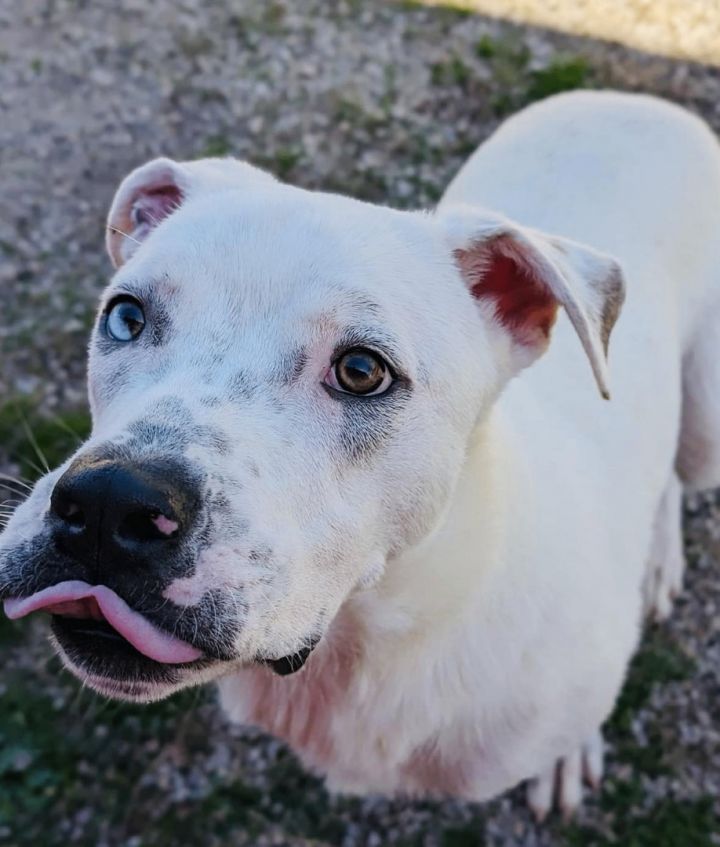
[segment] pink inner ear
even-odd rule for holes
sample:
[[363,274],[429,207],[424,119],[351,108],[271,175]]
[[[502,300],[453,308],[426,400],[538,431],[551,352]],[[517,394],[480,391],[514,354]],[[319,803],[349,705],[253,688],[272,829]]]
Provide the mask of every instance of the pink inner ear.
[[457,258],[470,283],[471,294],[479,300],[487,299],[494,302],[496,316],[519,344],[532,345],[546,342],[556,317],[558,305],[553,296],[538,278],[532,265],[524,258],[520,249],[508,239],[500,237],[478,249],[458,251]]
[[143,191],[132,204],[131,219],[135,229],[134,236],[140,239],[151,229],[156,226],[180,206],[182,199],[181,190],[176,186],[171,184]]

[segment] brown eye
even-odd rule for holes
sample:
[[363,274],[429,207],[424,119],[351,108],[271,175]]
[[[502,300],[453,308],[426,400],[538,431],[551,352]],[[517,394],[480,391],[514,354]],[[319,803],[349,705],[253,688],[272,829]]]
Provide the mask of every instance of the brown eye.
[[357,348],[346,352],[333,363],[325,382],[336,390],[357,395],[375,395],[383,393],[389,388],[393,380],[388,364],[378,354],[362,348]]

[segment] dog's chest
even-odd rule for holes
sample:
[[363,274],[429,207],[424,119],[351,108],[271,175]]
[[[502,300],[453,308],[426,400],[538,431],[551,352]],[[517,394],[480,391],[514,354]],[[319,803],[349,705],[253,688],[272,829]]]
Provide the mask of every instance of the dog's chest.
[[[467,750],[437,735],[435,723],[431,720],[419,722],[414,733],[406,722],[393,719],[392,697],[386,698],[383,686],[372,682],[364,674],[360,634],[348,617],[340,615],[304,668],[292,676],[277,676],[268,667],[255,667],[244,670],[223,685],[223,704],[230,717],[242,723],[257,726],[286,742],[307,766],[327,776],[332,788],[353,793],[374,790],[415,794],[463,794],[469,783]],[[471,759],[474,766],[483,759],[479,750],[473,750]]]
[[222,686],[223,705],[231,717],[241,722],[258,726],[289,744],[310,766],[326,771],[339,754],[335,733],[338,720],[348,709],[348,692],[355,676],[359,660],[359,640],[357,632],[349,620],[340,618],[322,641],[301,671],[289,676],[278,676],[266,667],[257,666],[245,669]]

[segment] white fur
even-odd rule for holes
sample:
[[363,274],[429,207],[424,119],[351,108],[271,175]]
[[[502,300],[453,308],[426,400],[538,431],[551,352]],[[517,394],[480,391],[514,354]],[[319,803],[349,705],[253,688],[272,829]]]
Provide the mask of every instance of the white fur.
[[[720,156],[716,140],[701,122],[668,103],[635,96],[581,93],[560,97],[529,109],[507,122],[468,162],[446,192],[439,209],[459,201],[497,209],[522,223],[586,242],[619,258],[629,284],[627,301],[611,342],[613,400],[607,405],[596,395],[567,321],[559,323],[545,358],[509,385],[475,435],[445,525],[429,539],[391,563],[381,584],[351,600],[356,614],[365,621],[365,659],[353,688],[333,722],[338,758],[327,765],[332,785],[357,791],[397,789],[399,767],[423,741],[436,735],[447,759],[461,761],[480,747],[467,796],[483,800],[523,779],[546,772],[556,760],[580,750],[610,712],[638,638],[641,622],[641,587],[649,554],[654,513],[671,478],[678,448],[682,361],[691,354],[704,318],[715,328],[720,324]],[[720,393],[708,399],[714,432],[704,432],[717,451],[720,438]],[[720,379],[720,344],[701,363],[706,382]],[[234,703],[243,678],[223,682],[224,704],[241,721]],[[720,484],[720,466],[716,463],[703,477],[703,484]],[[401,618],[399,632],[386,623]],[[691,404],[693,384],[684,386]],[[381,755],[372,740],[383,739]]]
[[[161,348],[91,356],[90,385],[95,429],[88,447],[123,438],[127,425],[169,395],[181,395],[197,421],[216,425],[231,436],[232,454],[220,458],[195,445],[185,455],[204,466],[250,528],[248,537],[220,536],[201,554],[195,574],[171,585],[166,596],[188,606],[213,587],[243,594],[250,613],[237,645],[239,662],[219,669],[223,706],[238,721],[254,720],[285,737],[340,790],[382,792],[439,790],[481,800],[535,776],[530,798],[539,815],[547,811],[557,761],[562,761],[559,802],[567,811],[579,801],[582,764],[596,782],[601,773],[599,729],[612,707],[639,636],[648,561],[662,598],[679,586],[676,528],[659,541],[652,538],[656,511],[677,508],[676,469],[685,484],[720,484],[720,149],[705,126],[686,112],[651,98],[605,93],[581,93],[553,98],[511,119],[464,165],[433,214],[403,213],[281,185],[238,163],[151,163],[128,178],[114,204],[109,224],[132,235],[132,206],[144,186],[171,179],[184,191],[179,210],[134,240],[109,235],[110,252],[120,269],[107,295],[144,280],[171,304],[177,337]],[[364,462],[343,465],[333,444],[342,424],[339,406],[320,387],[339,329],[367,318],[353,298],[360,291],[377,303],[415,389],[385,445]],[[544,280],[575,318],[561,314],[543,358],[543,345],[520,349],[487,309],[470,298],[452,253],[508,227],[517,239],[536,245]],[[244,405],[227,402],[228,381],[241,365],[262,380],[293,345],[308,349],[308,363],[296,385]],[[610,375],[603,361],[600,336],[604,280],[614,266],[608,255],[620,262],[628,297],[612,339]],[[311,629],[326,633],[304,670],[286,679],[269,678],[270,670],[247,664],[259,651],[276,657],[301,647]],[[0,540],[0,557],[46,508],[47,480]],[[249,549],[265,544],[273,549],[272,561],[252,562]],[[603,401],[594,384],[583,346],[602,390],[609,380],[612,402]],[[114,395],[109,390],[123,361],[132,366]],[[220,397],[217,409],[199,403],[205,392]],[[667,569],[657,559],[665,548],[675,557]]]

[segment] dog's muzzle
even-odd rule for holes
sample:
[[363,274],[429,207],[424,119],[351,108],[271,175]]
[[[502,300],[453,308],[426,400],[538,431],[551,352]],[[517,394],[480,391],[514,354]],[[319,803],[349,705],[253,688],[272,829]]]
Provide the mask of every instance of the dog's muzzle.
[[[164,590],[175,579],[187,576],[194,566],[196,539],[204,530],[200,485],[187,468],[169,460],[137,461],[92,456],[78,458],[56,483],[51,495],[43,546],[42,585],[30,570],[14,580],[11,590],[4,592],[6,614],[15,620],[40,610],[52,615],[52,628],[57,644],[74,669],[89,679],[175,684],[185,673],[224,661],[237,661],[231,637],[239,622],[222,613],[222,597],[206,597],[206,607],[176,607],[164,598]],[[281,676],[302,669],[317,642],[312,640],[294,654],[278,658],[255,658]]]
[[85,456],[75,460],[54,486],[44,527],[42,585],[33,572],[26,575],[27,592],[14,590],[5,600],[6,615],[16,619],[40,610],[52,615],[52,630],[60,647],[75,668],[99,676],[126,679],[155,678],[160,666],[166,666],[160,677],[177,676],[177,668],[197,663],[203,666],[217,657],[207,656],[201,646],[172,631],[183,610],[148,616],[137,609],[163,609],[162,589],[176,576],[183,560],[184,545],[195,529],[200,510],[199,488],[183,466],[166,460],[132,462],[116,458]]

